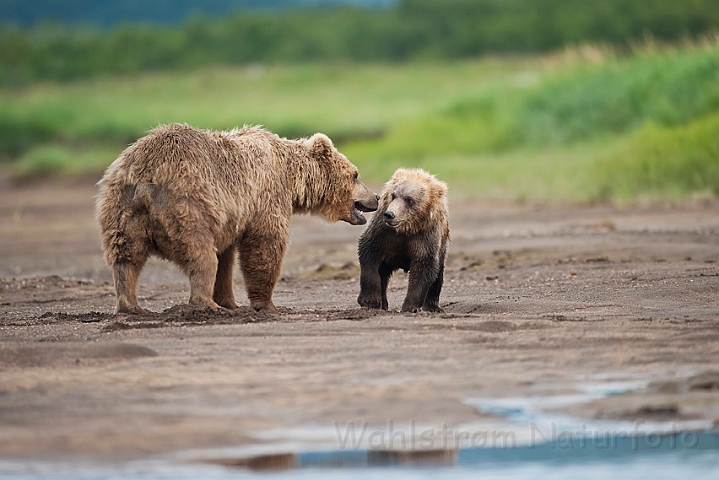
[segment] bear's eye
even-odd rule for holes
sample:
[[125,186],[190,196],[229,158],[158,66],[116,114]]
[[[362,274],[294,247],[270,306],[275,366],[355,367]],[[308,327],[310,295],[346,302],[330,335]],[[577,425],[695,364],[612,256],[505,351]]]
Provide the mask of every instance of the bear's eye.
[[355,181],[358,180],[358,172],[356,172],[353,174],[353,178]]
[[396,199],[396,195],[397,194],[393,193],[391,195],[391,200],[395,200]]
[[413,207],[415,203],[415,200],[411,198],[406,198],[405,201],[408,207]]

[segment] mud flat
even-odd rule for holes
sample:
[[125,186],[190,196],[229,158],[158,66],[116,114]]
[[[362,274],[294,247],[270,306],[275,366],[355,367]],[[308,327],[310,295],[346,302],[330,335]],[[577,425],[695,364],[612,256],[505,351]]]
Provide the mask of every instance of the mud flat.
[[[336,423],[374,426],[422,424],[430,428],[484,428],[504,421],[496,411],[480,409],[468,399],[528,398],[578,394],[577,386],[625,381],[638,386],[616,395],[561,406],[562,413],[592,420],[695,422],[709,430],[719,417],[719,232],[719,204],[712,202],[627,207],[593,206],[553,207],[457,200],[451,203],[452,242],[441,301],[445,314],[398,314],[407,280],[399,274],[390,281],[390,312],[361,311],[355,302],[359,287],[355,245],[362,228],[328,224],[306,217],[294,218],[292,243],[275,296],[280,314],[258,314],[246,307],[219,314],[187,309],[188,282],[171,264],[152,260],[140,278],[141,305],[157,313],[141,317],[111,315],[114,299],[109,270],[103,264],[93,212],[93,184],[65,182],[0,188],[0,459],[19,461],[47,459],[136,460],[180,451],[307,444],[318,430],[324,447]],[[247,305],[240,278],[235,286],[240,305]]]

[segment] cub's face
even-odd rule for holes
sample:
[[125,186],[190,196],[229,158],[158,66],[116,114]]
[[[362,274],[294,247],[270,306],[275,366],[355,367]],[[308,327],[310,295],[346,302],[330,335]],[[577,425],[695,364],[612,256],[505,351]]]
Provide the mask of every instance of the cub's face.
[[446,223],[447,214],[446,185],[422,169],[398,169],[388,183],[384,187],[376,221],[382,221],[386,226],[406,234],[415,234],[421,231],[438,227],[437,222]]
[[383,220],[388,227],[399,229],[404,226],[409,227],[413,221],[420,217],[426,208],[426,200],[427,196],[424,188],[422,185],[408,181],[404,181],[393,185],[385,194],[385,200],[387,202],[387,207],[383,214]]

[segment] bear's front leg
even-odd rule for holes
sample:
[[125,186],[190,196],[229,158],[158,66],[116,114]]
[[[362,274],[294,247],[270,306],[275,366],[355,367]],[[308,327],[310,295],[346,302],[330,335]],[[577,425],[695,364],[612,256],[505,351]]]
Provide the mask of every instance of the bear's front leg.
[[363,272],[361,276],[361,290],[357,300],[360,306],[371,309],[381,309],[383,305],[381,293],[380,280],[379,274],[368,275]]
[[438,266],[436,261],[432,259],[415,260],[411,263],[409,276],[408,289],[401,311],[404,312],[417,312],[424,304],[430,289],[437,276],[438,270]]
[[240,265],[245,281],[247,294],[252,308],[258,311],[275,312],[278,311],[272,300],[273,291],[280,277],[283,259],[288,241],[289,235],[271,235],[256,233],[248,233],[243,236],[238,248],[240,260]]
[[443,278],[445,266],[446,248],[443,248],[440,253],[439,260],[439,267],[436,279],[435,279],[430,288],[422,308],[424,311],[440,313],[444,313],[443,309],[439,306],[439,299],[443,283]]
[[360,279],[360,293],[357,300],[360,306],[371,309],[380,309],[383,307],[382,296],[382,284],[378,265],[374,263],[368,265],[360,261],[361,270]]
[[381,255],[377,250],[376,246],[371,241],[367,241],[364,237],[359,240],[358,253],[360,268],[360,293],[357,300],[361,307],[372,309],[381,309],[383,305],[382,298],[382,282],[380,276]]
[[443,309],[439,305],[439,299],[443,283],[443,279],[444,265],[440,265],[439,273],[436,280],[431,285],[424,303],[422,309],[427,312],[444,313]]

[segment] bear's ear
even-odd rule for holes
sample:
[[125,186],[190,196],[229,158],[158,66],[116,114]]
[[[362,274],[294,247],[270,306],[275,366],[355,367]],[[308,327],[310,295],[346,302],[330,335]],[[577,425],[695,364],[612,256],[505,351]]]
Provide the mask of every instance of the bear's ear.
[[329,158],[332,154],[334,148],[332,142],[329,137],[321,133],[316,133],[306,141],[311,154],[314,158]]
[[440,198],[446,196],[447,192],[447,187],[446,183],[437,180],[433,186],[433,189],[436,196]]

